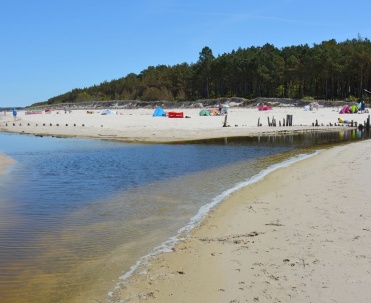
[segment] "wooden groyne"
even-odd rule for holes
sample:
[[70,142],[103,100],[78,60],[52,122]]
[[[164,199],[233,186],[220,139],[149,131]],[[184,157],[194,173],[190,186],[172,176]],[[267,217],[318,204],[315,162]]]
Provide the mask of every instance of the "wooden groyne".
[[[368,115],[367,120],[362,124],[358,124],[358,122],[351,120],[350,122],[344,123],[331,123],[331,122],[325,125],[322,123],[320,124],[317,119],[312,123],[312,127],[327,126],[343,126],[345,125],[350,127],[362,129],[365,128],[369,129],[370,127],[370,115]],[[286,118],[282,118],[284,119],[278,121],[278,126],[284,126],[288,127],[289,126],[293,126],[293,115],[287,115]],[[269,127],[276,127],[277,125],[277,121],[274,116],[271,118],[268,116],[267,118]],[[261,128],[262,124],[259,117],[258,119],[257,126]]]

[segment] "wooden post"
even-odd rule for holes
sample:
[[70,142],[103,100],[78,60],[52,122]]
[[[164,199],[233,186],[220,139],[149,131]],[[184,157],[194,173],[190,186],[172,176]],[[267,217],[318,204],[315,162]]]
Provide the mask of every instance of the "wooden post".
[[367,122],[367,128],[370,128],[370,115],[368,115]]
[[226,113],[224,122],[223,127],[226,127],[227,125],[227,115]]
[[257,125],[259,128],[260,124],[260,118],[259,116]]
[[268,120],[268,126],[271,126],[270,122],[270,118],[268,117],[267,116]]

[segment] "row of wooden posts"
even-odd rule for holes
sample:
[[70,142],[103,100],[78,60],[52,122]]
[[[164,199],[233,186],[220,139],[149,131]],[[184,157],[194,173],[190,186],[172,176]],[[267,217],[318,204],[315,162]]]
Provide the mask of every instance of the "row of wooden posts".
[[[281,121],[277,121],[279,122],[279,126],[292,126],[293,120],[293,115],[288,115],[287,114],[286,119],[284,117],[281,125]],[[270,117],[266,117],[268,118],[268,126],[277,126],[277,122],[273,115],[272,121],[270,121]],[[261,122],[260,124],[260,119],[259,117],[257,126],[262,126]]]
[[[368,115],[368,117],[366,121],[364,121],[364,124],[357,125],[359,124],[357,122],[352,120],[349,124],[347,125],[351,127],[366,128],[370,128],[370,115]],[[287,115],[285,120],[285,118],[283,118],[282,124],[280,120],[279,122],[279,126],[292,126],[293,120],[293,116],[291,115]],[[277,126],[277,122],[273,115],[272,122],[268,116],[268,126]],[[329,123],[329,126],[340,126],[345,125],[342,123]],[[316,120],[316,122],[311,124],[313,125],[311,126],[320,126],[318,122],[318,120]],[[258,120],[257,126],[263,126],[260,122],[260,117]],[[324,124],[320,125],[323,126],[323,125]]]
[[[348,124],[348,126],[352,127],[361,128],[370,128],[370,115],[368,115],[367,119],[363,124],[359,124],[358,126],[358,122],[351,120]],[[333,123],[335,124],[329,123],[329,126],[342,126],[345,124],[341,123]],[[313,126],[319,126],[318,121],[317,119],[315,123],[312,123]]]
[[[42,126],[49,126],[45,123],[43,123]],[[13,126],[16,126],[16,123],[12,123]],[[31,126],[30,123],[27,123],[27,126]],[[5,123],[5,126],[8,126],[8,123]],[[55,124],[55,126],[60,126],[59,124]],[[20,124],[19,122],[19,126],[22,126],[21,122]],[[73,124],[73,126],[78,126],[75,124]],[[9,123],[9,126],[11,126],[11,123]],[[50,126],[52,126],[52,123],[50,123]],[[35,124],[35,126],[38,126],[38,124]],[[83,127],[86,125],[82,124]],[[64,125],[67,126],[68,126],[68,124]],[[100,126],[103,127],[103,125]]]
[[[365,127],[366,128],[370,128],[370,115],[368,115],[368,117],[366,121],[365,120],[363,125],[361,124],[360,123],[359,127],[357,122],[352,120],[349,124],[350,127],[357,127],[361,128]],[[283,118],[282,125],[280,120],[279,122],[279,126],[292,126],[293,119],[293,115],[287,115],[285,120],[285,118]],[[268,126],[277,126],[277,122],[273,115],[272,122],[268,116]],[[225,115],[225,119],[224,122],[223,127],[227,127],[227,115]],[[316,122],[311,124],[313,125],[311,126],[320,126],[318,122],[318,120],[316,120]],[[339,126],[343,125],[343,123],[334,123],[334,126]],[[257,126],[263,126],[260,122],[260,118],[258,118],[258,121]],[[329,126],[333,126],[333,124],[329,122]],[[42,126],[46,126],[45,122]],[[6,123],[6,126],[8,126],[8,123]],[[15,123],[13,123],[13,126],[15,126]],[[51,122],[49,126],[52,126]],[[57,127],[60,124],[56,124]],[[77,124],[73,124],[74,127]],[[83,123],[82,126],[86,126]],[[30,126],[29,122],[27,125]],[[18,125],[21,126],[21,123]],[[35,125],[38,126],[38,124]],[[68,124],[65,125],[68,126]],[[103,127],[103,125],[100,126]]]

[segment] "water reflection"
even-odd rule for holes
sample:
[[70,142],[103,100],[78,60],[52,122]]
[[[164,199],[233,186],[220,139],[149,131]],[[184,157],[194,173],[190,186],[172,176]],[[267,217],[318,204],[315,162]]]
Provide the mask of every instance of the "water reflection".
[[212,139],[189,141],[186,143],[193,144],[205,144],[228,145],[239,145],[237,144],[253,145],[257,144],[262,145],[272,146],[272,144],[276,146],[279,145],[288,147],[289,146],[297,148],[303,148],[310,147],[314,145],[318,146],[332,144],[349,143],[353,141],[371,139],[370,129],[344,129],[344,130],[328,132],[304,132],[295,134],[289,133],[279,133],[271,135],[265,135],[242,137],[231,137]]

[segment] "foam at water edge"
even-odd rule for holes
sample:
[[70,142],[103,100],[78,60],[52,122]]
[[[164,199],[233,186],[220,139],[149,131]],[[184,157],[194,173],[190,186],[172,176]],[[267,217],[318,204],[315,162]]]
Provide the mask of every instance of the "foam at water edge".
[[[146,260],[161,253],[166,253],[171,252],[175,244],[183,240],[185,240],[190,231],[199,224],[206,215],[218,204],[234,192],[246,186],[257,182],[261,180],[269,174],[277,169],[287,167],[295,163],[319,154],[321,150],[319,150],[311,154],[301,154],[271,166],[261,171],[257,174],[248,179],[236,184],[236,185],[217,196],[209,203],[201,207],[196,215],[190,219],[189,223],[178,231],[177,235],[170,238],[166,241],[158,246],[149,254],[143,257],[135,263],[135,265],[131,266],[130,270],[118,279],[124,280],[131,276],[140,265]],[[111,298],[114,294],[110,292],[108,294]],[[119,285],[115,288],[118,289]]]
[[234,192],[246,186],[257,182],[261,180],[266,176],[277,169],[287,167],[295,163],[300,161],[317,155],[320,151],[319,150],[311,154],[301,154],[294,157],[288,159],[284,161],[273,165],[261,171],[257,174],[237,184],[233,187],[227,190],[214,198],[212,202],[201,207],[196,215],[190,219],[190,223],[178,231],[178,234],[181,234],[185,232],[188,232],[198,225],[207,214],[212,209],[222,201],[229,196]]

